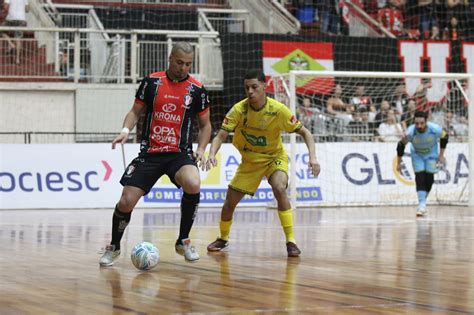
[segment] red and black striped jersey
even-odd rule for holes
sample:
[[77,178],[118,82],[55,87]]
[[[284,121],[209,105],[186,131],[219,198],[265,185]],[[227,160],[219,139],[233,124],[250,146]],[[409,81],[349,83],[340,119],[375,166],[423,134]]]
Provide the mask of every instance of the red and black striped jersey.
[[202,83],[190,76],[180,81],[174,81],[168,77],[166,71],[162,71],[151,74],[143,79],[136,94],[136,102],[146,107],[145,121],[142,128],[141,149],[142,153],[190,152],[192,152],[192,142],[193,122],[196,115],[203,115],[209,111],[209,99],[208,94]]

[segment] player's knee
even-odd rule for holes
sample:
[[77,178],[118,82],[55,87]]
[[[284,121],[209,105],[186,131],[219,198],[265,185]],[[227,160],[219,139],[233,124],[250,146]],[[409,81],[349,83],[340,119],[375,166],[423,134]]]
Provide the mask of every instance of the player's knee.
[[197,181],[189,182],[184,185],[183,184],[183,189],[186,193],[191,194],[198,194],[200,191],[200,182],[199,180]]
[[118,209],[120,209],[120,211],[124,213],[128,213],[132,211],[133,209],[133,207],[130,202],[126,200],[126,199],[122,197],[117,204]]
[[184,191],[189,194],[195,194],[200,192],[200,184],[201,184],[199,176],[190,176],[180,185],[182,185],[183,191]]
[[277,183],[272,186],[272,188],[273,192],[276,197],[283,195],[286,195],[286,190],[287,186],[286,183]]
[[121,212],[126,213],[132,212],[132,211],[136,204],[135,197],[130,194],[131,193],[124,193],[126,192],[122,193],[121,197],[118,203],[117,202],[117,207],[119,208]]

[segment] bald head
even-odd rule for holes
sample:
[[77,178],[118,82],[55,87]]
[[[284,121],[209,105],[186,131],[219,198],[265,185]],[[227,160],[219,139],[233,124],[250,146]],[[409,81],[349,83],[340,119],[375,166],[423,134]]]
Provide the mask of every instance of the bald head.
[[169,57],[169,66],[167,72],[168,76],[174,81],[180,81],[186,79],[188,75],[192,65],[194,57],[193,48],[189,43],[185,42],[178,42],[173,45],[171,53]]
[[186,54],[190,54],[194,53],[194,51],[191,45],[187,42],[176,42],[173,46],[171,51],[171,55],[177,55],[175,54],[179,52],[177,51],[181,51]]

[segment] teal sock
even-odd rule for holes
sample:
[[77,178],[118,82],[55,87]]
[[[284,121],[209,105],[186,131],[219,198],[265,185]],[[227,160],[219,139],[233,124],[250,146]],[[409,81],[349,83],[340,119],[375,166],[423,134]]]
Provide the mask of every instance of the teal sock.
[[426,191],[417,191],[418,198],[419,204],[422,207],[426,207],[426,203],[427,193]]

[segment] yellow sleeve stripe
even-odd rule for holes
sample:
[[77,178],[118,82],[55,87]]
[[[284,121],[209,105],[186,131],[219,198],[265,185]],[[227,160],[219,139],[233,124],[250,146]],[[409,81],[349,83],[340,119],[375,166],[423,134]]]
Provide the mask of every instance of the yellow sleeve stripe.
[[223,126],[221,126],[221,129],[228,132],[234,132],[235,129],[227,128]]
[[303,126],[303,124],[301,123],[291,132],[293,133],[299,131]]

